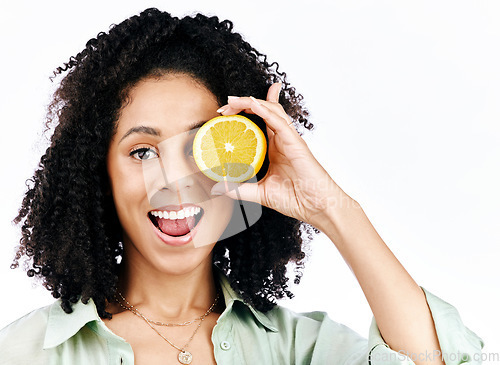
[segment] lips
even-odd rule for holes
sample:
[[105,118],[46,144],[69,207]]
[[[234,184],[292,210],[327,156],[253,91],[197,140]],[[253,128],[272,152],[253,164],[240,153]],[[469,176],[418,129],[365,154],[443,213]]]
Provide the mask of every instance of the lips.
[[189,203],[182,203],[179,205],[174,205],[172,204],[159,207],[152,210],[150,212],[171,211],[177,211],[191,209],[195,208],[202,209],[201,207],[195,204]]
[[196,226],[200,221],[204,213],[203,208],[192,204],[184,204],[180,206],[175,206],[173,205],[161,207],[149,212],[148,216],[156,229],[164,235],[172,237],[182,237],[193,231]]

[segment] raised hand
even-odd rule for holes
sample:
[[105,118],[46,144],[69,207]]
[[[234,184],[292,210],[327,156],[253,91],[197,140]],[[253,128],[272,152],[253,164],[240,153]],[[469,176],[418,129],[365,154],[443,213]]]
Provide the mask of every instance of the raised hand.
[[283,214],[309,223],[319,227],[321,221],[328,208],[343,201],[351,200],[335,183],[326,171],[315,158],[309,149],[306,143],[297,132],[290,118],[278,102],[281,84],[277,83],[270,87],[266,100],[259,100],[252,97],[228,97],[228,104],[218,110],[221,114],[226,115],[236,114],[242,111],[260,116],[266,123],[269,142],[268,148],[269,168],[266,176],[257,183],[234,184],[221,182],[215,185],[212,190],[212,194],[224,194],[234,199],[238,199],[237,189],[241,199],[254,202],[276,210]]

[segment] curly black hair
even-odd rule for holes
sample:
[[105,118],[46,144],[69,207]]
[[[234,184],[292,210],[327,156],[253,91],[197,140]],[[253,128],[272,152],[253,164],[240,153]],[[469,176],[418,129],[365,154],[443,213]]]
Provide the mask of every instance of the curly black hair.
[[[20,258],[25,257],[28,277],[38,276],[54,298],[60,298],[65,312],[72,313],[72,304],[81,299],[85,304],[92,297],[102,318],[111,318],[111,314],[105,311],[107,301],[112,300],[118,284],[119,258],[122,254],[122,231],[111,196],[106,167],[106,155],[121,109],[131,88],[145,77],[157,77],[171,72],[187,74],[205,85],[216,97],[220,105],[227,104],[227,95],[253,96],[264,99],[271,83],[283,82],[280,102],[300,132],[314,128],[302,103],[302,97],[287,81],[285,72],[279,72],[277,63],[269,63],[266,56],[258,52],[233,30],[233,23],[200,14],[178,18],[152,7],[110,28],[108,33],[102,32],[88,42],[83,50],[54,72],[52,79],[64,74],[49,106],[46,125],[49,130],[55,124],[50,145],[41,159],[32,179],[28,180],[28,189],[14,223],[21,224],[22,236],[12,267],[18,267]],[[295,283],[299,284],[305,257],[303,246],[317,230],[307,224],[264,207],[258,222],[245,231],[217,243],[213,251],[213,261],[228,277],[232,287],[250,304],[262,311],[268,311],[276,305],[275,299],[294,296],[287,287],[287,263],[294,263]],[[267,173],[268,159],[256,178],[260,179]],[[250,116],[266,133],[265,124],[260,118]]]

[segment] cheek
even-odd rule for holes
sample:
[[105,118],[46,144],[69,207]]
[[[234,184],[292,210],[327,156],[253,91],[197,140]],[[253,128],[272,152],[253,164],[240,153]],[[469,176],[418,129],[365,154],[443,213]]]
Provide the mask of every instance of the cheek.
[[224,225],[224,229],[230,220],[234,211],[235,203],[233,199],[223,196],[211,196],[210,192],[212,188],[216,183],[216,182],[204,175],[198,170],[200,178],[198,180],[198,184],[202,186],[207,196],[210,201],[209,203],[213,211],[211,217],[211,222],[217,226]]
[[217,198],[213,198],[214,218],[218,224],[224,225],[224,230],[227,225],[232,217],[235,205],[235,201],[230,198],[223,196],[218,196]]
[[146,193],[145,185],[141,165],[135,165],[129,166],[124,162],[117,159],[115,161],[111,161],[108,164],[108,172],[111,184],[112,192],[117,210],[127,205],[131,202],[138,199],[142,199]]

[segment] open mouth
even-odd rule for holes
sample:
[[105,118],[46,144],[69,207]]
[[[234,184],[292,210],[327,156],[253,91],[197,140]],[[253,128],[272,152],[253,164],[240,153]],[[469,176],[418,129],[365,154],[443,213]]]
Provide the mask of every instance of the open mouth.
[[174,237],[178,237],[185,236],[193,230],[200,221],[204,213],[203,208],[196,206],[189,206],[181,209],[169,210],[154,210],[149,212],[148,215],[153,224],[158,230],[167,235]]

